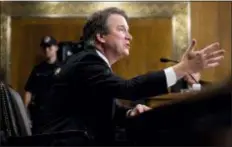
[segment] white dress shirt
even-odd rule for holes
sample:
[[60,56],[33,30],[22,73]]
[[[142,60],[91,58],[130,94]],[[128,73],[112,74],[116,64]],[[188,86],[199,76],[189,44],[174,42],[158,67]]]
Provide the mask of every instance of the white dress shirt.
[[[167,87],[170,87],[174,85],[175,83],[176,85],[177,79],[176,73],[175,73],[173,68],[171,67],[167,67],[169,68],[164,69],[165,75],[166,75]],[[111,66],[108,60],[100,51],[96,50],[97,54],[107,63],[110,68],[111,68]]]

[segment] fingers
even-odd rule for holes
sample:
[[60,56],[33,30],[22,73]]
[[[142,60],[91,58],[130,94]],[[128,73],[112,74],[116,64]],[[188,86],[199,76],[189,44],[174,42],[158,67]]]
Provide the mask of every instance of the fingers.
[[220,57],[213,58],[209,60],[206,61],[205,69],[206,68],[210,68],[215,67],[219,65],[220,65],[220,63],[224,58],[224,56],[218,56]]
[[150,110],[151,110],[151,108],[145,105],[138,104],[135,108],[131,111],[130,116],[135,116],[142,113],[147,111]]
[[213,58],[224,55],[225,51],[224,49],[220,49],[222,50],[218,50],[207,54],[204,54],[205,58],[205,59],[209,60],[207,59]]
[[151,108],[145,105],[141,105],[140,107],[142,108],[142,113],[147,111],[150,110],[151,110]]
[[196,41],[197,40],[193,39],[190,45],[186,51],[187,54],[191,52],[195,47],[196,43]]
[[209,59],[205,62],[207,62],[207,64],[216,63],[214,62],[219,62],[224,59],[224,56],[220,56],[213,58]]
[[138,113],[142,113],[151,109],[151,108],[145,105],[138,104],[136,107],[136,109]]
[[220,49],[220,44],[218,42],[214,42],[216,43],[213,43],[207,46],[203,49],[202,50],[203,53],[206,54],[207,54]]
[[213,68],[219,66],[217,65],[221,65],[217,62],[215,63],[207,64],[207,67],[205,68]]
[[221,49],[222,50],[219,50],[206,54],[204,58],[205,58],[205,68],[210,68],[218,66],[220,63],[220,61],[224,59],[224,56],[225,50]]
[[145,112],[146,111],[151,110],[151,108],[145,105],[143,105],[144,107]]

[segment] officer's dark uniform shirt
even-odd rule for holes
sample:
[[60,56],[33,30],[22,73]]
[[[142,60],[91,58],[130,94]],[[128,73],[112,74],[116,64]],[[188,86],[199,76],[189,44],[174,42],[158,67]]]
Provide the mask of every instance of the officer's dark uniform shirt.
[[55,71],[60,65],[60,63],[56,62],[54,64],[50,64],[45,61],[34,67],[27,82],[25,86],[25,91],[27,91],[31,92],[34,98],[33,102],[34,102],[36,107],[38,108],[42,107],[43,104],[46,98],[46,95],[51,87],[53,82],[53,75]]

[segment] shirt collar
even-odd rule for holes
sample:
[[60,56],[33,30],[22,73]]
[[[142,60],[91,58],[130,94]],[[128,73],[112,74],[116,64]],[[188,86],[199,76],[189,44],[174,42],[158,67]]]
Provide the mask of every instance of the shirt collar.
[[111,68],[111,66],[108,59],[105,57],[105,55],[100,52],[101,51],[96,50],[97,54],[105,61],[110,68]]

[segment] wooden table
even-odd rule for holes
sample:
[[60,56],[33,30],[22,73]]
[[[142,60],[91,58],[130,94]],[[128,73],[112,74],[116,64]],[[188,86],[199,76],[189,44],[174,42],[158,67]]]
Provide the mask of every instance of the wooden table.
[[147,100],[146,99],[146,104],[150,107],[154,108],[155,107],[159,107],[157,106],[163,105],[169,103],[174,103],[187,98],[191,95],[193,95],[197,93],[198,92],[189,92],[187,93],[171,93],[163,95],[157,96],[150,98]]
[[[183,99],[184,99],[190,95],[192,95],[196,93],[197,92],[189,92],[187,93],[171,93],[157,96],[149,98],[144,100],[145,101],[144,103],[148,106],[153,108],[168,103],[173,103],[177,101],[179,101]],[[133,107],[134,105],[134,103],[132,101],[128,100],[119,100],[119,101],[123,106],[128,107]]]

